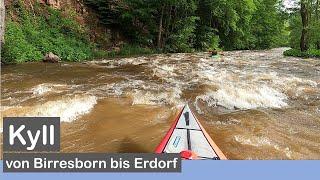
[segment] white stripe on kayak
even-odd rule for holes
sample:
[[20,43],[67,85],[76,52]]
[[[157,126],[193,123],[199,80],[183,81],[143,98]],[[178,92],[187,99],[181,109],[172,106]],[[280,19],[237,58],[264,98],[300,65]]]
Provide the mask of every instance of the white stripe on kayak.
[[[190,108],[186,105],[180,117],[176,126],[176,128],[180,128],[193,129],[201,130],[198,124],[195,119],[195,118],[191,112]],[[185,116],[183,115],[187,112],[189,112],[189,126],[186,125]]]
[[[187,133],[188,130],[190,133],[190,140],[191,150],[197,154],[197,156],[204,158],[204,159],[209,158],[218,158],[218,157],[214,150],[206,138],[191,111],[189,107],[186,105],[182,112],[177,124],[164,150],[164,152],[169,153],[180,153],[181,151],[188,150],[188,146]],[[186,123],[184,113],[187,113],[185,112],[189,112],[189,126],[186,125]]]

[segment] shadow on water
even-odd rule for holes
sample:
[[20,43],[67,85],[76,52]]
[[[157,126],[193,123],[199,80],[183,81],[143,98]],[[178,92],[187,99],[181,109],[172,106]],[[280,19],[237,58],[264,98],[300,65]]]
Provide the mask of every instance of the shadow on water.
[[122,141],[120,145],[119,150],[118,152],[121,153],[146,153],[150,151],[147,151],[144,147],[139,144],[135,142],[130,138],[129,137],[125,137]]

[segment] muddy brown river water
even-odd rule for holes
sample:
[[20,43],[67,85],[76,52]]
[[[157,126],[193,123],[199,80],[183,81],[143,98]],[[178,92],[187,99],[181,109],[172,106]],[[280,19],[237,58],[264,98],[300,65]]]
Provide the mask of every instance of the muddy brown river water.
[[66,152],[152,152],[165,134],[173,120],[179,106],[188,103],[213,139],[229,159],[320,159],[320,59],[304,59],[282,56],[283,48],[265,51],[240,51],[226,52],[222,59],[212,59],[206,53],[154,55],[130,58],[99,60],[82,63],[63,63],[59,64],[29,63],[1,67],[1,116],[60,116],[62,121],[61,138],[61,151]]

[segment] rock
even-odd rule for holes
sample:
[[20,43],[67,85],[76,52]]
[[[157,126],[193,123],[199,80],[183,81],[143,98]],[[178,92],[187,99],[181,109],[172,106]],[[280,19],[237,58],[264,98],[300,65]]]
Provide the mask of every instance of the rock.
[[61,9],[60,0],[45,0],[45,3],[49,6],[55,9]]
[[211,56],[214,56],[218,54],[218,51],[217,50],[213,50],[208,52],[211,53]]
[[43,62],[56,63],[57,63],[61,60],[59,56],[56,55],[51,52],[50,52],[46,54],[43,59]]
[[119,52],[120,52],[121,48],[119,47],[114,47],[113,46],[112,51]]

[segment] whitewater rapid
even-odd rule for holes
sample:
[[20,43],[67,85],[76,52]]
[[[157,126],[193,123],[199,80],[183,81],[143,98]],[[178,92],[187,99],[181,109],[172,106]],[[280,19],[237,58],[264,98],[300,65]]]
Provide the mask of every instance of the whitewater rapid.
[[189,104],[214,140],[228,156],[234,159],[315,159],[320,157],[320,61],[316,59],[304,59],[282,56],[284,48],[261,51],[241,51],[225,52],[221,58],[215,59],[211,58],[208,53],[192,53],[160,54],[128,58],[104,59],[80,63],[45,64],[41,63],[32,63],[3,67],[1,81],[2,85],[1,110],[2,117],[9,116],[59,116],[64,124],[62,128],[62,150],[69,152],[151,152],[168,128],[178,108],[187,103]]

